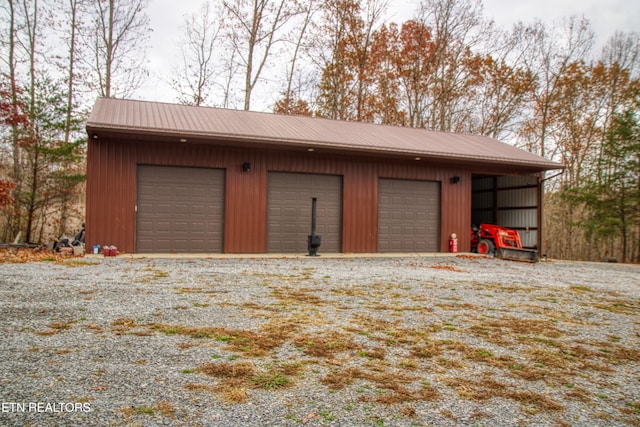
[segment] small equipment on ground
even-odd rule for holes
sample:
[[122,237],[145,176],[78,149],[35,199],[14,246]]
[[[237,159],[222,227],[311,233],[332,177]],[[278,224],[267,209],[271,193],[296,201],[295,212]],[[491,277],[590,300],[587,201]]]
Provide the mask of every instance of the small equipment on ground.
[[512,229],[492,224],[480,224],[480,227],[472,226],[471,233],[471,251],[503,259],[530,262],[538,262],[537,250],[523,248],[520,237],[517,231]]

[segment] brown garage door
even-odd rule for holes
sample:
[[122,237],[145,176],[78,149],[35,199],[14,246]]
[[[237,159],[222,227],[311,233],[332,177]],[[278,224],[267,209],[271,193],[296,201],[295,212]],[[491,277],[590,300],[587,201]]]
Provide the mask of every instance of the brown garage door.
[[379,179],[379,219],[378,252],[439,252],[440,196],[440,186],[439,182],[386,179]]
[[267,234],[267,251],[271,253],[302,253],[307,252],[307,238],[311,231],[311,212],[312,198],[317,197],[317,232],[322,238],[319,253],[335,253],[341,250],[342,187],[342,180],[341,176],[311,174],[281,173],[271,172],[268,177],[268,211]]
[[152,166],[138,166],[137,191],[136,251],[143,253],[217,253],[222,252],[224,205],[224,170],[196,168]]

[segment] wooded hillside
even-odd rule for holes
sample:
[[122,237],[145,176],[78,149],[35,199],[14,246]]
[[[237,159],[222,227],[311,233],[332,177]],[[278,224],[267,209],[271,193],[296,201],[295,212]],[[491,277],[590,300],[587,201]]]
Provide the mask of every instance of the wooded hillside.
[[[181,55],[164,79],[170,81],[178,103],[248,109],[258,104],[270,104],[274,112],[487,135],[565,164],[565,172],[546,181],[544,239],[549,257],[596,260],[606,256],[632,262],[640,262],[640,34],[619,32],[607,41],[598,40],[587,20],[575,17],[552,23],[538,21],[514,23],[513,28],[499,28],[484,14],[481,0],[422,0],[410,21],[390,22],[388,2],[377,0],[211,0],[184,20],[179,48]],[[83,123],[96,97],[136,97],[143,82],[153,78],[146,69],[150,29],[146,0],[1,0],[0,15],[0,241],[11,241],[20,233],[23,241],[42,242],[64,233],[72,234],[83,220],[86,137]]]

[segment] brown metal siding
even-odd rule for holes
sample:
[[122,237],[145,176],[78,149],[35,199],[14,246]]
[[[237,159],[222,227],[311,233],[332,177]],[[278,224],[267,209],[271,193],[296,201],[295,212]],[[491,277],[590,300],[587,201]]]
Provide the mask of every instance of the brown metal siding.
[[220,169],[192,168],[138,165],[137,184],[136,250],[140,253],[217,253],[222,252],[224,214],[224,181],[225,171]]
[[341,251],[342,185],[342,177],[333,175],[328,175],[272,172],[268,174],[267,252],[274,253],[303,253],[307,251],[307,238],[311,230],[311,210],[312,198],[317,198],[317,233],[322,237],[320,251],[324,253],[336,253]]
[[439,252],[440,237],[439,233],[440,223],[440,182],[389,179],[379,179],[379,219],[378,252]]
[[[267,249],[267,184],[268,172],[288,172],[337,175],[343,176],[342,252],[376,252],[378,248],[378,178],[436,181],[441,183],[441,204],[440,251],[446,251],[449,235],[453,232],[458,233],[461,252],[469,249],[468,229],[471,222],[471,171],[453,166],[444,166],[422,161],[350,157],[303,151],[254,150],[224,146],[169,143],[137,142],[124,139],[91,139],[89,145],[87,188],[87,246],[111,244],[126,252],[135,252],[136,169],[138,164],[173,166],[219,168],[226,170],[224,237],[223,253],[264,253]],[[251,162],[251,172],[242,172],[242,162]],[[452,176],[461,176],[457,185],[449,182]],[[475,168],[474,173],[483,171]]]

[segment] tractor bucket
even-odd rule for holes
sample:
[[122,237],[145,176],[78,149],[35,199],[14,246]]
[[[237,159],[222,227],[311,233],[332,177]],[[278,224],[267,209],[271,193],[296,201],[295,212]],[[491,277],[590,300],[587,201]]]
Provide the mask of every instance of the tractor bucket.
[[537,251],[528,249],[524,249],[507,247],[503,247],[496,250],[496,256],[502,259],[518,261],[530,262],[534,263],[538,261]]

